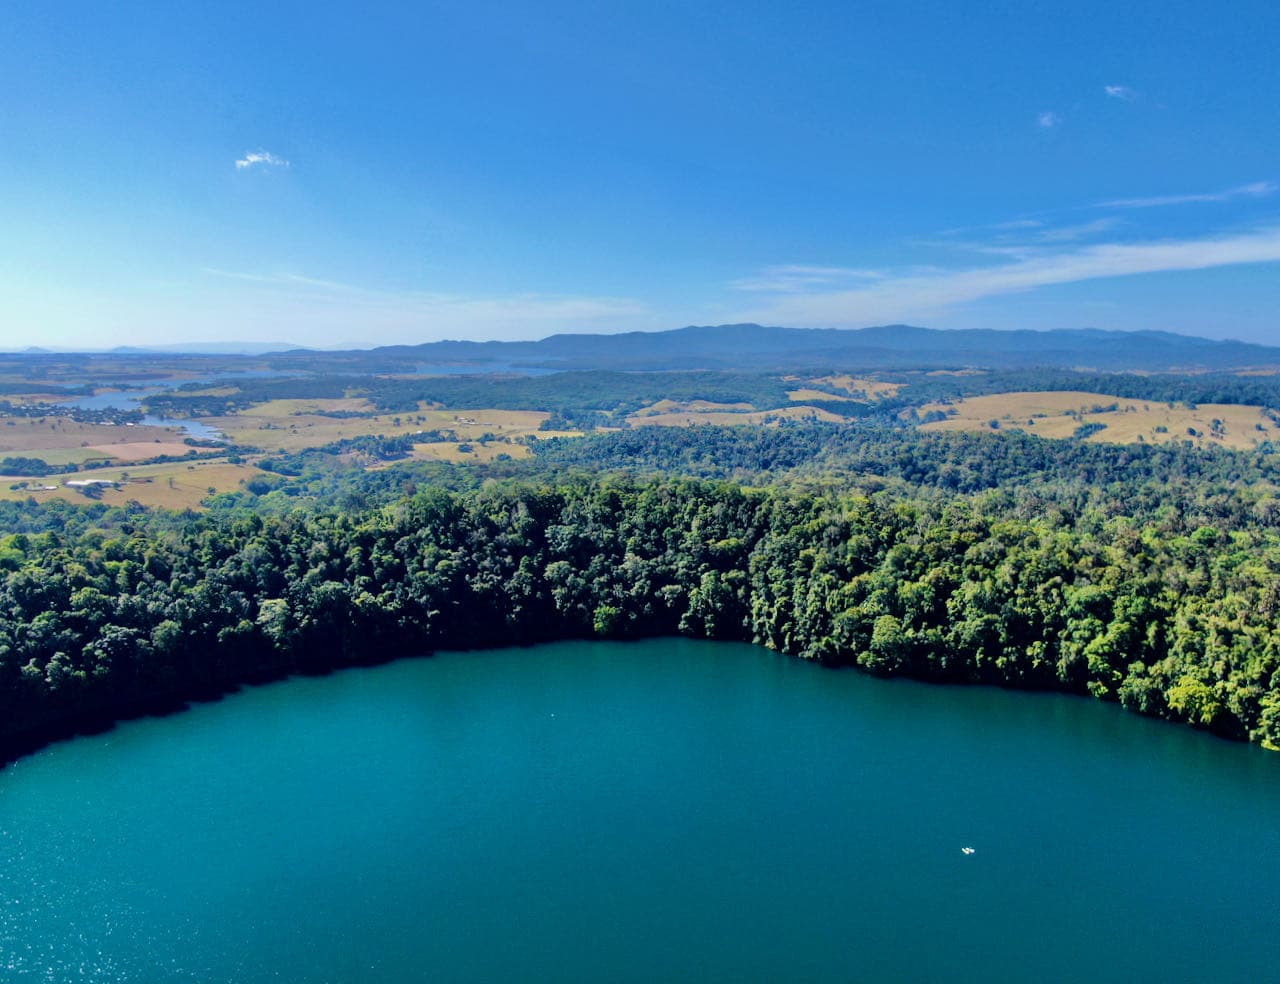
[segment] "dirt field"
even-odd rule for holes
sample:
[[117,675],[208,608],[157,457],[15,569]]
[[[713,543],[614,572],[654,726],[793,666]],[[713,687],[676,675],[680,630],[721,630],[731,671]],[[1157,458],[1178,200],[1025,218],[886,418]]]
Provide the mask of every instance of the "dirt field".
[[922,425],[923,430],[1019,430],[1049,438],[1071,438],[1082,424],[1102,424],[1106,427],[1085,440],[1107,443],[1159,443],[1187,440],[1203,445],[1215,445],[1237,449],[1249,449],[1266,440],[1280,439],[1280,428],[1257,407],[1220,404],[1199,404],[1193,409],[1185,405],[1128,399],[1080,391],[1020,392],[973,397],[952,404],[936,403],[921,408],[921,414],[936,411],[948,414],[948,419]]

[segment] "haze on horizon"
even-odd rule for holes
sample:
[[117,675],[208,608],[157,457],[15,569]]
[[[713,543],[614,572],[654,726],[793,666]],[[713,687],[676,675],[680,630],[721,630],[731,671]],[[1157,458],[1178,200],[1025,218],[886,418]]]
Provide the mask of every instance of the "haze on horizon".
[[1252,0],[1230,8],[1086,2],[1059,9],[919,3],[714,5],[459,3],[244,7],[209,4],[44,4],[17,0],[0,17],[11,44],[0,58],[0,221],[0,350],[265,340],[317,347],[366,347],[452,338],[533,339],[559,332],[645,330],[748,321],[797,327],[851,327],[906,322],[934,327],[1151,329],[1272,344],[1280,333],[1280,70],[1274,57],[1280,8]]

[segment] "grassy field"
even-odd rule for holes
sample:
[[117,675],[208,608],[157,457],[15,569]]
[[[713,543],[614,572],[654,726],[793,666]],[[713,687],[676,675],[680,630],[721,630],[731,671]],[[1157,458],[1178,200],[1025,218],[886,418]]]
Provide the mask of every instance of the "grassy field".
[[[265,417],[285,417],[310,414],[321,414],[325,412],[348,412],[371,413],[375,410],[373,404],[363,397],[350,397],[339,399],[281,399],[269,401],[255,405],[246,412]],[[215,395],[221,395],[211,391]]]
[[64,392],[30,393],[6,394],[0,391],[0,402],[6,402],[15,406],[20,406],[39,403],[57,403],[68,398],[68,394]]
[[145,426],[97,424],[83,423],[60,417],[32,418],[0,416],[0,457],[34,457],[56,466],[78,464],[93,460],[111,460],[134,461],[165,455],[183,455],[191,449],[182,442],[183,433],[177,429]]
[[766,411],[677,411],[643,415],[643,411],[633,414],[628,418],[633,426],[691,426],[706,424],[727,426],[754,424],[767,424],[784,419],[815,420],[834,422],[844,422],[844,418],[826,410],[810,406],[796,406]]
[[1263,441],[1280,439],[1280,428],[1256,406],[1201,404],[1196,406],[1127,399],[1081,391],[1019,392],[973,397],[951,403],[934,403],[921,408],[921,413],[942,412],[949,418],[921,425],[923,430],[1019,430],[1049,438],[1070,438],[1083,425],[1100,424],[1105,426],[1085,440],[1109,443],[1161,443],[1186,440],[1202,445],[1215,445],[1237,449],[1251,449]]
[[728,413],[750,412],[756,409],[754,405],[749,403],[719,403],[705,400],[679,401],[664,399],[639,409],[630,415],[630,419],[659,416],[667,414],[723,412]]
[[[238,491],[242,482],[265,473],[248,464],[232,465],[222,458],[193,463],[171,463],[118,468],[112,467],[39,479],[0,479],[0,499],[24,499],[30,496],[42,501],[57,498],[80,504],[98,500],[109,505],[122,505],[133,499],[144,505],[176,509],[196,509],[212,492]],[[95,479],[109,480],[122,483],[120,488],[107,488],[94,500],[90,500],[76,487],[62,484],[71,481],[86,481]],[[45,490],[45,486],[58,486],[52,490]]]
[[[489,442],[485,444],[467,444],[463,442],[434,442],[414,446],[413,459],[420,460],[462,462],[485,462],[492,461],[504,454],[514,459],[521,459],[531,457],[533,451],[526,445],[501,442]],[[471,449],[468,451],[462,450],[463,445]]]
[[808,380],[811,385],[841,390],[859,401],[868,401],[893,396],[902,388],[902,384],[856,377],[845,374],[819,377]]
[[251,445],[275,452],[291,452],[357,437],[374,435],[395,437],[427,430],[453,431],[460,441],[473,441],[488,432],[500,437],[515,437],[537,433],[539,426],[551,415],[545,412],[500,410],[470,410],[457,412],[437,409],[422,409],[410,412],[347,418],[328,417],[292,410],[294,404],[345,402],[349,401],[278,401],[255,405],[239,415],[200,419],[225,434],[233,443]]
[[801,388],[787,391],[788,399],[797,402],[813,401],[854,402],[859,402],[854,396],[834,394],[811,388]]

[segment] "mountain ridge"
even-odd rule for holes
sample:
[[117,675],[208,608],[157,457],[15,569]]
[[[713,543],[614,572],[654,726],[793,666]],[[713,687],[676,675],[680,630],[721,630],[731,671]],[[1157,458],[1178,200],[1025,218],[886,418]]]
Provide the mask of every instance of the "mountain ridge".
[[535,341],[483,341],[453,340],[329,353],[337,357],[409,359],[422,363],[504,362],[509,365],[561,369],[623,368],[652,370],[703,369],[795,369],[1026,368],[1035,366],[1129,371],[1216,370],[1280,367],[1280,347],[1155,331],[1123,332],[1095,328],[1009,331],[986,329],[944,330],[901,324],[854,329],[793,328],[749,324],[695,325],[655,332],[554,334]]

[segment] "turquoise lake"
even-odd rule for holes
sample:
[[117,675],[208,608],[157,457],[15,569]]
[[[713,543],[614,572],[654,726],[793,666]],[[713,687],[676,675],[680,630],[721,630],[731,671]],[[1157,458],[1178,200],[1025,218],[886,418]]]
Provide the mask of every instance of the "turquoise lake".
[[575,643],[431,657],[252,688],[218,702],[52,746],[0,771],[0,980],[168,982],[619,981],[1268,981],[1280,976],[1280,757],[1081,699],[883,680],[820,668],[744,645],[660,639],[641,643]]

